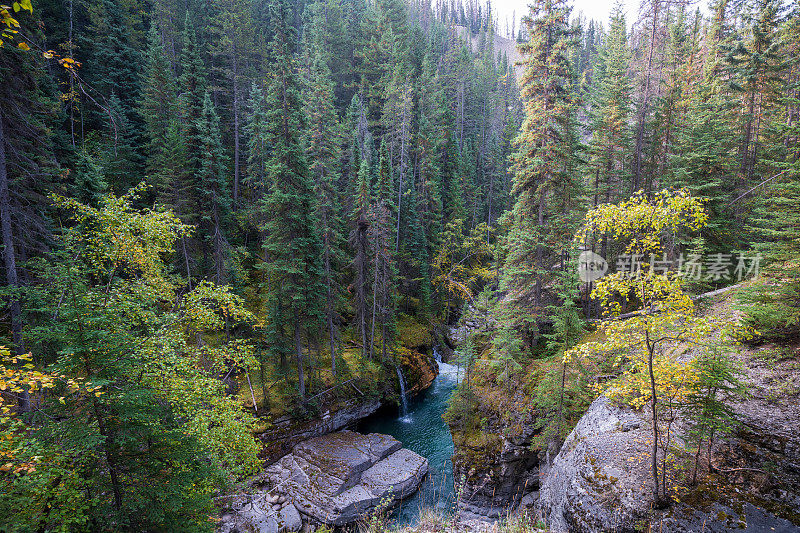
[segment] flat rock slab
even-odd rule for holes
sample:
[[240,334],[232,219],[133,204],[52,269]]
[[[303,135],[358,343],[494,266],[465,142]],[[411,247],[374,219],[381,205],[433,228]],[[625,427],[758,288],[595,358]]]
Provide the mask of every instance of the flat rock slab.
[[378,434],[364,435],[350,431],[342,431],[311,439],[296,446],[292,453],[284,457],[265,471],[265,477],[272,487],[272,492],[284,494],[296,507],[299,512],[319,522],[339,526],[357,521],[386,498],[398,500],[414,493],[428,471],[428,460],[413,452],[402,448],[402,444],[391,436]]
[[361,483],[371,491],[373,495],[382,498],[390,492],[395,499],[404,499],[415,492],[428,469],[428,460],[408,449],[401,449],[376,463],[362,474]]
[[281,507],[271,505],[262,497],[256,497],[251,499],[243,499],[233,503],[233,513],[223,515],[219,525],[218,533],[241,533],[245,532],[266,533],[297,532],[302,529],[302,519],[297,509],[291,504],[285,504]]

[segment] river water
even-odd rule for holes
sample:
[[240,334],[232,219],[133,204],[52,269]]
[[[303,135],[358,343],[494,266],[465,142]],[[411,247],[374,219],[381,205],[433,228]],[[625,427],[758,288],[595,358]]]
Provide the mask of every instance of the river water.
[[358,427],[361,433],[381,433],[391,435],[403,443],[403,446],[427,458],[429,462],[430,474],[422,484],[419,491],[401,503],[393,512],[391,517],[397,525],[413,525],[422,509],[434,508],[443,513],[452,512],[454,503],[454,493],[453,472],[451,459],[454,448],[451,434],[448,427],[442,418],[449,398],[457,383],[459,375],[458,367],[445,363],[439,362],[439,374],[430,387],[407,405],[407,414],[396,416],[377,415],[366,420]]

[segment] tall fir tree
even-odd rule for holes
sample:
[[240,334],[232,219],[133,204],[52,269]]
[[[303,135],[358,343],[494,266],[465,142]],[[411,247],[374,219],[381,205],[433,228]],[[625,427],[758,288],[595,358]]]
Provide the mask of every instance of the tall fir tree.
[[573,31],[568,24],[569,8],[565,0],[540,0],[530,5],[531,12],[523,21],[530,34],[530,41],[520,46],[523,57],[524,73],[521,80],[521,92],[525,108],[525,119],[515,143],[516,151],[512,157],[515,202],[512,214],[513,220],[507,243],[508,251],[504,266],[501,287],[509,292],[508,300],[519,314],[519,324],[533,343],[538,333],[538,321],[544,314],[544,287],[552,277],[552,265],[561,259],[563,243],[559,244],[559,237],[570,230],[559,226],[557,219],[570,209],[568,203],[576,185],[574,166],[576,146],[574,134],[575,99],[573,89],[574,76],[569,56],[573,41]]
[[[623,195],[629,181],[630,132],[629,127],[631,111],[631,89],[627,71],[631,56],[627,41],[627,32],[625,19],[621,5],[617,4],[611,17],[609,33],[600,49],[591,96],[591,125],[592,137],[589,147],[590,159],[589,163],[590,179],[589,189],[592,195],[592,204],[608,203],[617,199],[617,195]],[[612,191],[617,193],[612,198]]]
[[271,310],[282,308],[281,312],[273,311],[270,321],[275,323],[281,322],[287,326],[278,334],[292,332],[298,375],[298,392],[302,400],[306,394],[304,342],[318,334],[322,317],[321,303],[325,294],[323,265],[321,260],[323,249],[319,227],[317,202],[301,140],[304,123],[295,55],[295,30],[292,24],[292,6],[288,0],[272,0],[269,6],[272,35],[270,46],[270,77],[268,104],[269,141],[272,153],[267,162],[267,178],[272,187],[265,201],[265,228],[266,232],[265,251],[269,260],[265,268],[270,285]]
[[227,283],[227,253],[230,246],[226,237],[226,229],[229,224],[232,205],[228,176],[228,159],[222,144],[219,119],[208,91],[203,98],[202,112],[197,125],[197,129],[201,136],[200,148],[202,156],[200,168],[195,176],[200,212],[199,231],[204,242],[203,247],[204,269],[216,284]]
[[340,163],[343,137],[334,106],[334,89],[326,54],[322,48],[324,42],[318,42],[313,47],[306,92],[305,109],[309,122],[305,146],[319,206],[318,216],[322,233],[325,294],[324,312],[331,359],[331,371],[335,376],[339,317],[338,309],[342,296],[340,274],[344,260],[342,229],[343,224],[341,207],[343,199],[338,187],[341,177]]
[[148,34],[147,53],[142,82],[142,93],[138,108],[139,114],[144,124],[144,135],[147,156],[145,170],[148,175],[152,176],[159,173],[164,165],[164,153],[169,129],[177,113],[177,92],[176,81],[163,45],[157,26],[153,21]]
[[396,248],[393,239],[396,212],[394,204],[391,175],[386,144],[382,141],[381,146],[375,199],[371,215],[372,266],[374,274],[372,312],[370,342],[370,357],[374,348],[375,330],[376,324],[380,324],[381,344],[381,361],[387,361],[388,351],[392,345],[394,329],[394,288]]
[[355,320],[355,327],[361,339],[362,349],[362,354],[372,353],[368,345],[369,336],[368,324],[369,266],[369,237],[371,222],[370,206],[371,202],[371,194],[369,182],[370,176],[370,167],[367,160],[362,159],[357,179],[356,195],[354,201],[354,207],[351,215],[352,225],[349,235],[349,243],[353,253],[352,267],[354,272],[354,276],[352,285],[354,294]]

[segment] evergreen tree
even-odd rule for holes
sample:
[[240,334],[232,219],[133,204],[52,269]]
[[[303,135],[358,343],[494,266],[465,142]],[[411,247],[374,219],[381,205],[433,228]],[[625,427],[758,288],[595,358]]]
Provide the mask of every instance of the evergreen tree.
[[676,188],[686,188],[695,196],[706,200],[705,206],[709,213],[709,221],[703,232],[706,247],[719,253],[738,248],[742,245],[742,234],[734,238],[735,230],[730,205],[734,193],[735,180],[729,179],[736,174],[737,133],[734,128],[735,121],[731,113],[732,103],[720,79],[719,61],[712,55],[708,59],[699,89],[690,97],[684,119],[685,123],[675,136],[675,153],[670,159],[671,175],[664,181]]
[[247,188],[246,194],[249,201],[247,211],[251,222],[259,232],[264,230],[258,225],[265,219],[264,201],[270,189],[270,185],[267,179],[267,164],[271,153],[269,141],[270,136],[269,129],[268,111],[263,89],[254,81],[250,90],[249,103],[249,109],[245,129],[245,133],[247,137],[247,157],[246,174],[244,181]]
[[334,106],[333,84],[324,51],[317,45],[314,50],[309,79],[307,81],[306,115],[309,120],[306,144],[306,153],[317,196],[319,208],[318,216],[322,230],[324,280],[326,292],[325,311],[326,327],[328,331],[332,373],[336,375],[336,340],[338,336],[337,324],[339,320],[337,309],[341,298],[341,282],[339,274],[344,259],[341,210],[342,196],[339,192],[341,151],[342,137]]
[[233,140],[233,165],[232,198],[235,207],[239,201],[241,173],[241,133],[244,120],[243,92],[247,86],[247,74],[250,53],[253,48],[253,27],[251,2],[247,0],[215,0],[210,4],[215,14],[212,28],[214,40],[218,45],[212,52],[224,66],[221,70],[229,89],[230,110]]
[[374,347],[375,328],[376,323],[380,324],[382,361],[387,361],[387,351],[392,345],[392,336],[394,332],[394,295],[393,284],[395,276],[395,247],[393,242],[395,207],[392,201],[393,194],[391,176],[386,145],[382,141],[380,153],[378,180],[375,193],[375,201],[372,211],[371,239],[372,243],[372,266],[374,273],[372,313],[370,341],[370,358]]
[[591,96],[591,112],[592,138],[589,148],[591,159],[589,165],[593,206],[613,201],[617,196],[612,199],[612,191],[616,191],[622,197],[628,182],[628,160],[630,152],[630,136],[629,129],[631,98],[631,89],[627,72],[631,56],[627,41],[627,30],[621,4],[617,4],[611,17],[609,34],[600,49]]
[[416,211],[426,236],[426,240],[433,246],[438,242],[442,221],[442,202],[440,152],[444,144],[442,129],[444,117],[445,97],[442,86],[430,57],[426,56],[423,61],[419,108],[420,114],[417,140],[418,164],[416,183]]
[[153,175],[159,173],[164,164],[162,151],[165,149],[168,132],[177,112],[176,82],[163,46],[157,26],[153,23],[148,34],[148,47],[142,83],[142,96],[138,111],[145,126],[144,132],[147,157],[146,168],[148,175]]
[[778,128],[778,135],[783,138],[784,151],[780,158],[772,163],[777,167],[777,173],[767,179],[764,193],[758,204],[753,222],[755,240],[758,251],[764,253],[768,263],[761,280],[744,293],[743,300],[746,304],[747,320],[766,339],[791,339],[800,334],[800,250],[800,149],[800,75],[800,60],[798,54],[800,39],[800,6],[796,5],[784,28],[782,47],[783,56],[790,58],[787,67],[789,85],[781,100],[787,115]]
[[[81,35],[81,43],[90,53],[86,61],[88,82],[104,98],[109,98],[112,94],[116,94],[120,104],[120,111],[131,124],[137,138],[140,132],[140,124],[135,116],[135,112],[140,96],[140,70],[143,60],[134,31],[131,11],[125,3],[118,0],[104,0],[88,5],[89,31]],[[90,115],[97,116],[99,120],[103,120],[102,115],[109,113],[106,105],[99,107],[95,106],[89,107]]]
[[108,101],[106,121],[107,128],[104,137],[104,145],[103,166],[107,175],[115,177],[114,185],[119,189],[124,191],[137,184],[140,174],[139,170],[141,161],[138,141],[139,137],[129,119],[122,101],[116,94],[112,93]]
[[760,0],[754,4],[754,12],[744,14],[745,38],[728,47],[726,59],[731,76],[730,84],[733,90],[740,95],[742,107],[740,113],[741,141],[739,148],[740,166],[738,176],[737,189],[741,190],[755,184],[754,177],[763,150],[761,146],[764,125],[770,122],[769,112],[783,82],[779,74],[783,64],[777,31],[783,8],[778,0]]
[[523,312],[524,328],[536,334],[536,322],[544,313],[543,287],[551,277],[550,265],[563,259],[561,233],[571,233],[567,227],[558,227],[557,216],[569,214],[571,198],[575,188],[574,163],[575,158],[573,73],[569,58],[573,35],[567,20],[569,9],[564,0],[543,0],[531,5],[531,12],[523,21],[530,33],[530,41],[519,47],[523,54],[525,71],[521,81],[522,93],[526,113],[520,134],[515,141],[516,151],[513,158],[515,204],[513,210],[513,223],[508,239],[508,254],[505,261],[502,287],[509,292],[509,301],[519,312]]
[[[180,67],[181,72],[178,82],[180,97],[179,103],[183,128],[183,134],[186,140],[187,160],[187,170],[191,173],[197,172],[201,166],[202,152],[202,132],[198,131],[199,120],[202,114],[204,97],[207,85],[206,71],[193,21],[187,12],[185,19],[182,52],[181,50]],[[189,213],[179,213],[184,216]]]
[[108,184],[105,179],[103,167],[98,161],[96,156],[89,152],[85,147],[77,153],[74,171],[74,183],[71,195],[78,200],[91,205],[97,205],[103,194],[107,192]]
[[322,241],[319,230],[318,209],[308,165],[301,144],[301,134],[304,124],[294,53],[295,31],[291,24],[291,4],[286,0],[273,0],[270,4],[270,21],[273,34],[270,46],[271,72],[268,107],[269,140],[272,152],[267,162],[267,176],[271,189],[265,201],[266,231],[265,252],[270,261],[265,265],[265,272],[269,280],[273,314],[269,319],[275,323],[284,323],[292,333],[297,364],[300,398],[304,400],[306,393],[303,340],[318,334],[321,317],[320,301],[325,301],[324,274],[321,258],[323,254]]
[[351,217],[353,225],[349,235],[349,243],[353,251],[352,267],[354,271],[353,285],[356,327],[361,338],[363,354],[372,353],[368,345],[368,306],[369,278],[369,236],[371,223],[370,216],[371,197],[369,183],[370,168],[367,160],[362,160],[359,170],[354,208]]
[[199,198],[200,218],[199,230],[204,241],[203,252],[204,260],[210,254],[210,263],[203,269],[210,274],[215,283],[220,284],[227,282],[226,263],[226,254],[229,247],[225,233],[232,206],[227,176],[228,161],[222,145],[219,118],[211,101],[208,91],[204,96],[202,112],[196,127],[201,136],[200,150],[202,155],[200,169],[195,176],[197,193]]

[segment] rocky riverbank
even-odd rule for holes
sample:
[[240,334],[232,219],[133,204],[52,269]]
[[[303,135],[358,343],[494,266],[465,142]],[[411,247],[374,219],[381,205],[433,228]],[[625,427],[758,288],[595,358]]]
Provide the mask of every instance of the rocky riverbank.
[[[512,509],[539,517],[554,532],[642,531],[648,528],[669,532],[734,531],[800,533],[800,355],[798,347],[765,346],[753,348],[739,347],[733,355],[743,367],[742,379],[750,393],[747,399],[733,406],[737,424],[732,434],[718,438],[711,452],[710,471],[705,460],[697,485],[686,481],[693,459],[679,436],[673,437],[674,471],[671,475],[673,503],[665,510],[653,510],[649,466],[651,430],[647,414],[613,402],[602,395],[593,402],[559,449],[554,441],[543,441],[535,430],[537,414],[530,409],[523,386],[509,386],[509,392],[487,394],[477,377],[472,426],[459,418],[453,432],[456,445],[454,469],[465,481],[461,507],[464,518],[504,516]],[[729,294],[717,297],[706,310],[736,321]],[[683,423],[676,419],[675,428]]]
[[[289,414],[273,420],[267,416],[267,427],[255,434],[262,444],[261,457],[266,465],[270,465],[288,453],[298,444],[306,440],[353,426],[359,421],[376,413],[380,408],[396,402],[400,392],[394,367],[387,367],[386,378],[378,385],[379,395],[365,395],[352,380],[340,384],[315,400],[321,402],[314,416]],[[402,348],[399,352],[399,361],[408,389],[406,393],[409,399],[428,389],[438,374],[438,366],[434,358],[419,351]],[[344,389],[357,397],[346,401],[337,401],[334,395],[338,389]],[[334,401],[328,401],[328,395],[332,397]]]
[[343,526],[362,520],[378,507],[385,508],[414,493],[428,472],[428,460],[405,448],[392,436],[377,434],[364,435],[350,431],[340,431],[307,440],[294,447],[293,451],[268,468],[251,482],[249,492],[230,499],[221,526],[221,532],[256,531],[263,533],[276,533],[283,530],[296,531],[302,524]]

